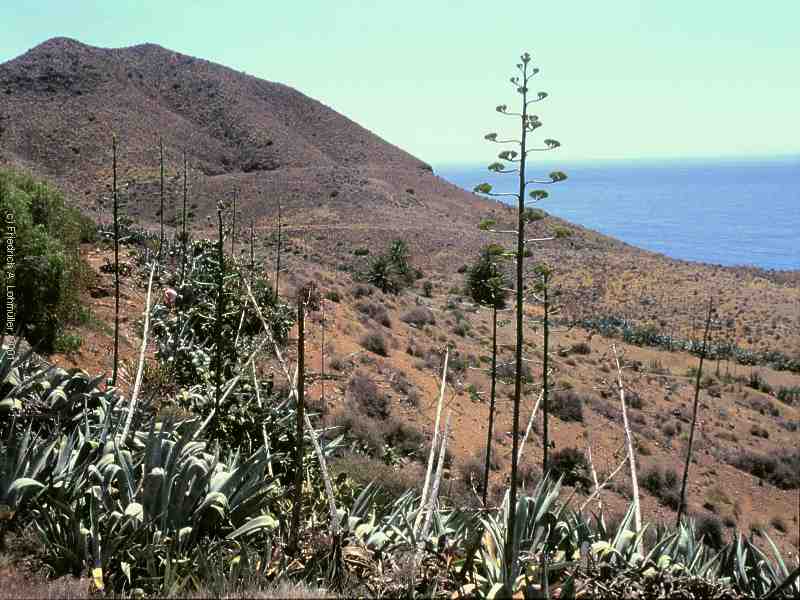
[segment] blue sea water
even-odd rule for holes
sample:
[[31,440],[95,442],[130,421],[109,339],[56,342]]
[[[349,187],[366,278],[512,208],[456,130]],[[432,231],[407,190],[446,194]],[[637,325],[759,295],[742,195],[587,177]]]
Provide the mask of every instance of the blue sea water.
[[[637,246],[676,258],[729,266],[748,265],[777,270],[800,270],[800,156],[769,159],[660,161],[612,161],[528,164],[530,176],[545,175],[553,170],[565,171],[570,179],[562,183],[541,187],[550,191],[550,197],[536,205],[547,212]],[[518,184],[515,176],[489,173],[483,165],[450,165],[435,169],[439,176],[469,191],[483,181],[491,183],[495,192],[513,192]]]

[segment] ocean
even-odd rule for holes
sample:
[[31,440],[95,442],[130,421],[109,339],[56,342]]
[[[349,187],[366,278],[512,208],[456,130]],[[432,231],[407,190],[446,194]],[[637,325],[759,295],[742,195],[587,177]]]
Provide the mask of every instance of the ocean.
[[[674,258],[728,266],[746,265],[775,270],[800,270],[800,156],[771,159],[731,159],[697,160],[564,162],[528,163],[529,176],[542,176],[554,170],[564,171],[570,179],[562,183],[541,187],[550,192],[550,197],[535,205],[547,212],[642,248],[662,253]],[[435,169],[436,174],[469,191],[483,181],[491,183],[497,192],[513,192],[518,184],[515,175],[501,175],[489,172],[484,165],[446,165]]]

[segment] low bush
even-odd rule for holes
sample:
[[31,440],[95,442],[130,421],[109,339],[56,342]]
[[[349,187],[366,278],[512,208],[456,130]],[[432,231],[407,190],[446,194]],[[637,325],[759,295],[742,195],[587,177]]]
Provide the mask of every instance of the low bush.
[[482,486],[485,463],[485,451],[482,455],[480,451],[476,451],[472,455],[459,465],[459,473],[463,481],[475,488],[478,492],[482,492]]
[[663,469],[658,466],[654,466],[644,471],[640,479],[640,484],[663,504],[673,509],[677,509],[680,499],[680,493],[678,487],[678,477],[676,472],[671,469]]
[[591,354],[591,347],[588,343],[584,342],[580,342],[572,345],[570,349],[570,353],[573,354],[583,355],[587,355]]
[[351,289],[351,293],[355,299],[359,299],[365,297],[372,296],[376,289],[370,285],[358,284]]
[[419,465],[407,464],[398,469],[388,468],[386,464],[379,459],[348,452],[333,460],[331,464],[331,471],[334,476],[345,475],[361,487],[376,480],[380,487],[379,502],[383,504],[390,502],[401,496],[410,489],[419,489],[424,478],[424,473]]
[[695,522],[696,534],[704,539],[705,544],[714,550],[720,550],[724,545],[724,540],[723,527],[719,518],[712,514],[702,514]]
[[570,390],[563,392],[557,392],[553,394],[548,403],[549,412],[565,422],[583,422],[583,400],[578,394]]
[[737,455],[733,456],[730,461],[733,466],[758,478],[764,480],[781,489],[795,489],[800,488],[800,450],[785,451],[774,456],[767,455],[747,450],[741,450]]
[[405,313],[401,318],[402,321],[410,325],[418,327],[422,327],[426,325],[431,325],[435,324],[435,318],[432,311],[426,307],[418,306]]
[[785,404],[790,405],[796,405],[800,403],[800,386],[788,387],[781,386],[776,393],[776,398]]
[[336,290],[330,290],[324,293],[324,298],[330,301],[336,303],[340,303],[341,299],[340,293]]
[[361,346],[373,353],[382,356],[388,356],[388,350],[386,340],[380,333],[374,332],[370,332],[363,336],[360,341]]
[[[515,365],[513,357],[498,357],[497,374],[497,378],[504,383],[514,381],[516,372]],[[530,383],[533,379],[532,372],[528,364],[524,362],[522,362],[521,376],[523,383]]]
[[642,408],[643,404],[641,396],[636,391],[630,390],[631,391],[626,391],[625,395],[626,405],[632,409],[639,410]]
[[550,457],[549,469],[555,477],[563,476],[563,482],[565,485],[587,489],[590,485],[590,481],[588,475],[588,464],[584,454],[581,450],[573,447],[568,447],[552,453]]
[[356,373],[350,380],[347,387],[346,394],[348,401],[352,402],[358,409],[368,416],[375,418],[386,418],[389,414],[389,402],[385,395],[380,391],[375,383],[367,376],[361,373]]
[[367,302],[359,302],[355,307],[358,311],[372,319],[384,327],[391,328],[391,322],[387,310],[383,305]]

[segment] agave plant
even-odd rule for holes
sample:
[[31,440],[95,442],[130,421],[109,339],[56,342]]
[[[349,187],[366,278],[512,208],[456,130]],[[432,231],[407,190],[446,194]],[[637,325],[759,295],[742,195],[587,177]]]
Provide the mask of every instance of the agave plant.
[[[232,455],[227,462],[220,461],[218,449],[210,453],[205,442],[193,440],[177,423],[152,423],[148,433],[137,432],[130,447],[121,447],[111,438],[104,444],[85,438],[79,430],[62,442],[51,482],[36,515],[35,525],[48,550],[48,563],[60,569],[82,570],[96,560],[111,574],[109,578],[114,586],[131,585],[143,577],[153,577],[154,568],[163,576],[168,555],[184,557],[205,540],[236,538],[276,527],[278,521],[269,512],[270,501],[280,489],[278,483],[266,475],[266,455],[263,447],[247,458]],[[98,556],[87,557],[88,550],[100,546]],[[93,535],[91,523],[98,533]]]
[[54,443],[37,444],[36,437],[32,435],[29,427],[21,439],[17,440],[12,426],[6,440],[0,441],[0,550],[5,548],[5,532],[12,526],[17,514],[31,496],[45,488],[41,481],[48,464],[48,460],[54,448]]

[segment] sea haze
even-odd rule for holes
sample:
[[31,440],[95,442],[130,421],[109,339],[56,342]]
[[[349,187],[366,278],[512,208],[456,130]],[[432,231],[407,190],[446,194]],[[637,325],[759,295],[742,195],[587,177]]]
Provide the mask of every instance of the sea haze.
[[[800,270],[800,156],[773,159],[664,161],[609,161],[562,163],[528,163],[529,178],[544,175],[555,169],[565,171],[569,178],[566,182],[542,187],[550,192],[550,197],[536,205],[545,211],[639,247],[662,253],[674,258],[724,265],[751,265],[767,269]],[[484,165],[450,165],[435,169],[439,176],[467,190],[484,181],[491,183],[497,192],[513,192],[518,184],[515,175],[490,174]]]

